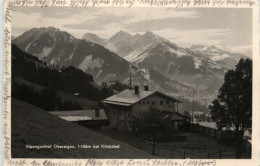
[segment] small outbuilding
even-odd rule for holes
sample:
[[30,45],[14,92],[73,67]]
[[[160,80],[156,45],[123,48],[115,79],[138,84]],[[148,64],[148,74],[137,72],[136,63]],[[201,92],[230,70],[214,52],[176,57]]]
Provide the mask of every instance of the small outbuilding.
[[108,125],[108,118],[104,110],[97,107],[95,109],[83,110],[65,111],[59,111],[49,112],[52,114],[59,117],[64,120],[72,122],[88,128],[95,129],[99,129],[104,125]]

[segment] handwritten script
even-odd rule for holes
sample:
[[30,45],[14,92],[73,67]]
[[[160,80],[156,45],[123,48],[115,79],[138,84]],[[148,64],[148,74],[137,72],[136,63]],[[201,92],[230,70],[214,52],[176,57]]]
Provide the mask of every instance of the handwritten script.
[[28,161],[24,159],[19,159],[21,160],[12,160],[8,161],[8,165],[17,166],[69,166],[216,166],[216,161],[214,160],[194,160],[178,161],[166,159],[165,160],[161,159],[145,159],[141,160],[127,159],[121,160],[123,159],[110,159],[104,160],[92,159],[73,161],[64,162],[66,161],[48,160],[49,159],[41,160],[36,160]]
[[[234,7],[244,5],[248,7],[251,7],[256,5],[255,1],[253,0],[14,0],[16,1],[9,2],[9,6],[15,5],[16,6],[32,6],[45,7],[62,6],[77,7],[98,6],[106,6],[110,7],[117,6],[131,7],[140,5],[149,6],[153,6],[164,7],[164,6],[180,8],[181,7],[197,7],[201,6],[210,7],[216,7],[227,6]],[[6,15],[7,18],[10,18],[10,15]]]
[[174,8],[189,7],[237,7],[243,6],[246,7],[252,7],[258,4],[253,0],[11,0],[5,2],[4,11],[4,41],[3,45],[4,49],[3,60],[3,107],[2,111],[3,123],[3,153],[5,161],[5,164],[12,166],[85,166],[155,166],[161,166],[165,165],[168,166],[216,166],[217,164],[215,160],[195,160],[187,159],[189,160],[147,159],[139,160],[125,159],[127,160],[113,159],[99,160],[95,159],[73,160],[58,160],[40,159],[38,160],[12,159],[10,154],[11,142],[10,132],[11,128],[10,117],[10,110],[11,78],[11,41],[11,21],[12,23],[11,11],[13,6],[34,6],[44,8],[48,7],[63,6],[76,8],[79,7],[94,7],[98,6],[115,7],[135,7],[143,4],[146,7],[152,6],[165,7],[176,7]]
[[3,126],[3,140],[4,144],[3,145],[4,157],[7,159],[9,159],[10,146],[10,136],[7,134],[10,133],[10,122],[8,121],[8,117],[10,117],[9,105],[10,101],[10,88],[11,84],[10,61],[10,53],[9,48],[11,45],[11,33],[9,29],[10,28],[5,27],[4,30],[4,46],[3,65],[3,99],[2,108]]

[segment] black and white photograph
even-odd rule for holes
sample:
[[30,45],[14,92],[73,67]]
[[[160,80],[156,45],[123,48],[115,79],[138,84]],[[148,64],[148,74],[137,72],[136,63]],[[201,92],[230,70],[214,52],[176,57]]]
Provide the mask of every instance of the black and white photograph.
[[180,8],[158,7],[133,7],[129,8],[119,7],[58,7],[12,6],[11,41],[11,158],[66,159],[218,159],[252,159],[253,109],[253,85],[252,81],[253,69],[253,8]]

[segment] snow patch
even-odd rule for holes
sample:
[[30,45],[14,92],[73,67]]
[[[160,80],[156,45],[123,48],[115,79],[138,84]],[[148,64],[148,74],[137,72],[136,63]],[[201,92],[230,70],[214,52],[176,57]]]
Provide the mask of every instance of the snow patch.
[[219,50],[215,48],[214,49],[210,49],[211,52],[217,52]]
[[167,72],[165,73],[169,74],[169,71],[171,66],[175,66],[175,62],[169,62],[167,69]]
[[[156,47],[159,42],[160,44],[160,42],[157,38],[156,40],[153,40],[149,42],[146,42],[137,46],[136,45],[135,51],[134,49],[131,53],[124,57],[127,61],[134,63],[137,63],[143,60],[150,55],[146,53],[148,52],[148,51]],[[162,45],[163,45],[165,44],[161,42]]]
[[[117,48],[114,44],[110,43],[109,43],[104,47],[106,48],[112,52],[114,52],[118,54],[117,49]],[[120,54],[120,56],[121,56],[121,55]]]
[[55,64],[56,61],[55,58],[52,58],[50,62],[50,64]]
[[212,68],[221,69],[221,66],[217,65],[216,63],[212,61],[213,62],[208,63],[209,67]]
[[207,50],[209,48],[207,46],[203,46],[201,50]]
[[39,59],[43,59],[43,58],[48,56],[52,51],[53,48],[51,47],[44,47],[41,54],[39,54]]
[[101,68],[102,64],[103,66],[104,60],[100,59],[94,59],[93,60],[92,55],[88,55],[90,56],[86,56],[82,63],[79,65],[79,69],[83,70],[84,71],[88,70],[86,69],[91,69],[93,70],[95,68]]
[[108,80],[115,77],[117,75],[115,74],[107,74],[105,78],[102,80]]
[[25,48],[25,51],[28,52],[29,47],[30,49],[31,44],[30,42]]
[[144,73],[144,78],[150,81],[150,75],[149,71],[148,71]]
[[194,60],[195,64],[195,68],[198,69],[199,69],[199,68],[202,64],[202,60],[200,59],[195,58]]
[[99,71],[96,76],[97,77],[101,76],[100,75],[103,71],[104,70],[99,70]]
[[72,58],[74,54],[73,52],[69,57],[69,60],[72,59]]
[[186,52],[182,51],[177,50],[179,51],[177,51],[171,48],[169,50],[171,53],[176,54],[178,58],[180,57],[187,56]]
[[231,56],[227,54],[223,54],[221,55],[220,55],[212,57],[212,60],[214,61],[225,60],[223,59],[228,58]]

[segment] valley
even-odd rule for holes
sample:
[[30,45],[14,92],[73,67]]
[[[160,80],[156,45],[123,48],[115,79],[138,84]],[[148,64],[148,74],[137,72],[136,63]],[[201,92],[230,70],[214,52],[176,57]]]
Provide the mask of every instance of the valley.
[[153,90],[158,90],[166,93],[174,97],[178,97],[193,100],[192,95],[193,89],[195,94],[194,98],[199,101],[202,105],[209,104],[209,100],[213,100],[216,96],[221,84],[223,83],[224,74],[228,69],[233,69],[240,58],[245,58],[246,56],[239,54],[231,53],[220,49],[215,46],[210,46],[194,45],[189,48],[184,48],[177,45],[176,44],[149,31],[143,34],[137,34],[133,35],[123,31],[117,33],[108,39],[101,38],[95,34],[87,33],[80,39],[75,38],[70,34],[57,28],[51,27],[46,28],[34,28],[15,38],[12,43],[16,45],[22,50],[32,55],[37,57],[48,64],[55,66],[59,68],[73,66],[93,76],[94,81],[101,85],[102,82],[109,82],[117,80],[128,85],[130,71],[132,76],[133,85],[137,85],[141,87],[147,84]]

